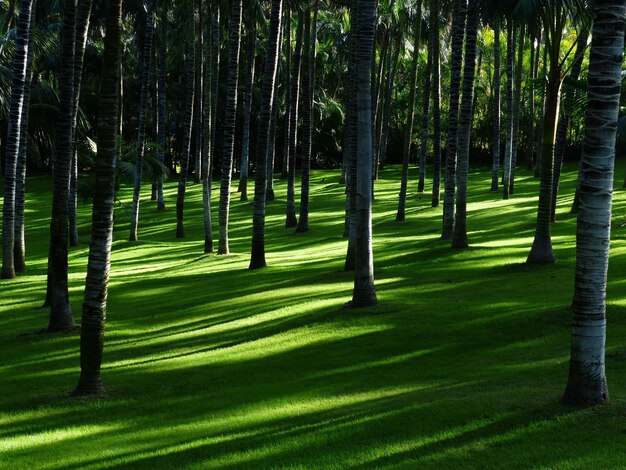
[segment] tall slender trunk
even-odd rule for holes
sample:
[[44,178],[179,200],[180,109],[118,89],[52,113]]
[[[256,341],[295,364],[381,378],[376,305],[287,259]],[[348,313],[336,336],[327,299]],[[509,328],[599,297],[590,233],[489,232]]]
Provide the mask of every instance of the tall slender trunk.
[[389,127],[391,115],[392,101],[392,97],[400,51],[402,47],[402,35],[398,34],[395,42],[394,51],[388,65],[388,71],[386,79],[383,110],[381,121],[382,120],[379,146],[378,147],[374,164],[374,180],[378,179],[379,168],[383,166],[386,159]]
[[49,288],[50,314],[48,331],[60,331],[70,329],[75,326],[69,302],[68,281],[68,209],[70,174],[70,166],[72,151],[72,130],[74,86],[74,66],[76,19],[76,3],[71,0],[65,2],[61,37],[63,66],[61,70],[60,85],[59,113],[56,137],[56,144],[57,152],[54,168],[54,182],[51,223],[51,234],[49,264]]
[[461,75],[463,63],[463,46],[466,26],[467,0],[457,0],[454,5],[452,24],[452,56],[451,63],[449,124],[448,128],[445,183],[445,194],[444,198],[442,240],[451,240],[454,232],[455,202],[455,193],[457,161],[458,127]]
[[215,11],[211,14],[211,34],[212,62],[211,67],[213,75],[216,78],[212,81],[211,88],[211,100],[212,104],[211,115],[211,155],[216,158],[219,139],[216,131],[217,127],[217,122],[219,99],[219,85],[221,74],[221,69],[222,65],[220,55],[220,29],[221,9],[220,2],[213,2],[212,5]]
[[289,146],[291,138],[292,129],[290,120],[291,116],[292,103],[291,76],[291,65],[292,57],[291,40],[292,36],[291,29],[291,12],[289,6],[285,4],[285,23],[284,27],[285,43],[284,47],[285,61],[284,79],[285,81],[285,104],[284,127],[283,158],[281,179],[287,179],[289,171],[290,150]]
[[88,262],[85,294],[82,315],[80,349],[81,347],[81,373],[74,395],[103,395],[104,391],[100,375],[103,351],[103,343],[106,314],[113,226],[113,208],[115,196],[114,181],[117,145],[120,67],[121,59],[121,30],[122,0],[109,0],[107,11],[103,72],[100,96],[98,135],[98,151],[95,168],[96,179],[97,183],[95,187],[92,222],[92,234]]
[[415,20],[413,27],[414,38],[413,41],[413,54],[411,72],[409,86],[409,97],[407,107],[407,121],[405,131],[403,150],[403,160],[400,192],[396,221],[401,222],[405,220],[406,214],[406,200],[408,188],[408,178],[410,153],[415,110],[417,80],[419,59],[419,53],[421,37],[422,9],[422,0],[418,0],[416,7]]
[[314,43],[313,22],[311,18],[311,0],[309,0],[309,6],[305,14],[305,28],[303,42],[303,56],[305,68],[302,74],[302,112],[303,116],[302,149],[301,199],[300,206],[300,210],[296,232],[307,232],[309,229],[309,201],[310,179],[310,169],[312,146],[312,120],[313,116],[312,105],[313,99],[312,95],[313,89],[312,85],[313,79],[312,72],[313,60],[312,62]]
[[256,33],[256,20],[252,19],[253,23],[249,29],[247,41],[247,66],[246,81],[244,90],[243,107],[242,144],[240,175],[239,187],[238,189],[241,194],[241,201],[248,201],[247,191],[249,171],[250,139],[251,113],[255,71]]
[[[278,93],[276,89],[274,91],[271,106],[271,110],[269,126],[269,131],[266,161],[266,202],[270,202],[275,200],[274,186],[274,182],[276,139],[277,104]],[[281,19],[281,26],[278,33],[277,46],[277,60],[275,78],[280,74],[280,59],[281,57],[280,50],[283,37],[282,32],[282,17]],[[275,79],[275,87],[278,88]]]
[[251,259],[249,269],[258,269],[266,266],[265,253],[265,220],[266,176],[268,150],[269,144],[271,114],[275,111],[271,108],[274,103],[275,85],[279,58],[281,25],[283,0],[272,0],[272,6],[270,24],[270,30],[267,48],[267,54],[264,71],[262,101],[259,123],[258,142],[255,177],[255,193],[253,209],[253,225]]
[[421,140],[419,162],[419,171],[418,192],[424,192],[426,171],[427,148],[429,129],[429,112],[431,89],[433,61],[432,42],[431,38],[429,37],[428,45],[427,62],[425,76],[425,84],[423,90],[423,107],[421,133]]
[[441,98],[440,89],[440,49],[439,26],[439,0],[431,0],[431,12],[430,25],[433,44],[432,49],[433,54],[432,71],[432,102],[433,110],[433,168],[434,174],[433,178],[432,199],[432,207],[438,207],[440,199],[441,165],[441,109],[440,102]]
[[514,67],[515,45],[515,37],[516,29],[511,18],[507,19],[507,71],[506,92],[507,104],[506,127],[506,137],[502,184],[503,186],[503,199],[509,199],[510,191],[510,182],[512,158],[513,140],[514,104]]
[[291,97],[292,103],[289,120],[290,120],[291,136],[289,144],[289,158],[288,169],[287,192],[286,217],[285,228],[292,228],[297,226],[297,221],[295,205],[295,181],[298,131],[298,121],[301,75],[301,64],[304,23],[304,13],[298,14],[298,23],[296,31],[296,40],[294,54],[291,88]]
[[[551,221],[555,223],[555,216],[560,179],[563,163],[568,129],[570,125],[571,118],[569,112],[574,102],[575,94],[572,89],[566,93],[564,100],[565,113],[559,121],[556,134],[555,149],[554,177],[552,189]],[[581,70],[588,39],[588,30],[584,28],[577,40],[577,48],[573,64],[569,75],[572,80],[578,80]]]
[[[32,61],[32,54],[33,48],[29,47],[27,59],[26,79],[24,83],[24,98],[23,102],[20,129],[19,145],[16,168],[15,193],[15,218],[14,265],[16,273],[22,273],[26,271],[25,252],[26,252],[25,233],[25,199],[26,179],[27,151],[29,124],[29,114],[31,90],[31,85],[33,72]],[[30,35],[32,35],[33,26],[35,21],[35,9],[33,8],[30,27]]]
[[[527,86],[528,96],[528,105],[530,118],[528,122],[526,154],[526,164],[529,171],[533,169],[533,160],[535,140],[534,136],[535,120],[535,89],[534,85]],[[539,55],[535,44],[536,36],[532,29],[529,29],[530,50],[530,68],[529,75],[532,82],[534,82],[537,76],[537,71],[536,62]]]
[[227,90],[223,138],[223,143],[219,213],[219,235],[218,254],[222,255],[230,253],[229,247],[228,228],[230,205],[230,194],[233,164],[234,142],[238,86],[242,7],[242,0],[233,0],[231,7],[231,17],[229,46],[228,69]]
[[[203,221],[205,237],[204,248],[204,253],[213,253],[212,215],[211,210],[212,177],[212,165],[213,157],[211,152],[212,132],[212,109],[213,105],[211,89],[213,80],[218,80],[214,76],[211,68],[213,49],[211,42],[210,26],[210,16],[208,16],[204,27],[203,52],[202,50],[203,60],[209,65],[204,67],[203,91],[204,97],[202,113],[203,117],[203,128],[202,155],[202,171],[201,175],[203,200]],[[216,4],[211,4],[211,13],[215,13],[213,9],[217,8]]]
[[[196,94],[201,91],[194,89],[197,83],[195,62],[202,59],[196,56],[195,44],[193,40],[194,32],[193,26],[190,26],[187,39],[188,43],[184,60],[186,90],[185,109],[185,115],[183,123],[183,143],[180,162],[181,168],[178,181],[176,208],[176,238],[185,238],[184,219],[184,211],[186,192],[186,188],[189,170],[189,166],[191,155],[191,145],[195,106],[199,105],[195,99]],[[191,4],[189,21],[191,22],[195,16],[193,7]]]
[[479,21],[479,0],[470,0],[468,8],[466,34],[465,61],[463,79],[463,94],[459,118],[458,141],[458,166],[455,222],[452,243],[452,248],[464,248],[468,246],[467,229],[467,195],[470,143],[471,137],[472,111],[476,65],[476,40]]
[[[537,141],[534,171],[534,177],[539,179],[541,172],[542,159],[543,153],[544,125],[547,102],[547,90],[543,87],[540,96],[540,113],[537,130]],[[545,36],[544,38],[543,50],[542,71],[541,77],[547,77],[547,54],[548,50],[545,43]]]
[[72,155],[70,179],[69,209],[69,230],[70,246],[74,247],[79,245],[79,238],[77,224],[77,210],[78,200],[77,195],[78,173],[78,162],[76,129],[82,80],[83,64],[92,7],[92,0],[79,0],[78,4],[76,30],[74,76],[74,91],[72,133]]
[[198,7],[198,18],[195,36],[195,82],[193,127],[195,131],[194,160],[194,181],[196,184],[202,182],[202,154],[203,132],[204,128],[203,123],[203,102],[204,98],[203,94],[204,88],[203,84],[204,70],[203,49],[204,51],[204,37],[203,6]]
[[153,20],[152,13],[153,0],[148,3],[147,16],[144,38],[143,53],[143,63],[140,82],[137,141],[137,148],[134,179],[134,189],[131,209],[130,232],[129,241],[138,241],[138,228],[141,182],[143,170],[143,163],[145,151],[146,127],[146,120],[151,59],[152,53]]
[[[166,136],[167,134],[166,124],[167,104],[167,2],[163,0],[161,1],[158,43],[158,72],[156,76],[158,92],[158,124],[157,141],[158,145],[156,155],[158,161],[163,165],[165,161]],[[157,188],[157,210],[165,210],[165,204],[163,190],[163,177],[158,175],[156,184]]]
[[518,141],[519,137],[520,113],[521,99],[522,80],[524,49],[525,33],[525,26],[522,22],[519,33],[518,40],[517,63],[515,69],[515,89],[514,94],[513,117],[512,142],[511,173],[509,183],[509,193],[511,196],[514,192],[516,167],[517,165]]
[[17,26],[15,50],[13,65],[10,105],[8,120],[7,142],[5,156],[4,190],[2,240],[3,255],[1,275],[2,280],[15,278],[14,254],[15,236],[16,174],[21,132],[27,131],[21,128],[24,103],[24,89],[27,76],[27,59],[29,47],[33,0],[21,0]]
[[612,198],[616,136],[621,87],[626,5],[622,0],[595,0],[593,8],[594,12],[593,37],[589,61],[587,118],[581,165],[582,183],[580,189],[580,205],[577,228],[575,289],[573,301],[572,341],[568,381],[563,400],[568,403],[588,405],[602,403],[609,399],[605,371],[606,307],[606,288],[609,257]]
[[492,153],[493,157],[492,164],[492,172],[491,191],[498,191],[499,179],[501,140],[500,142],[501,112],[501,57],[500,34],[500,18],[495,18],[494,23],[494,75],[493,79],[494,83],[493,122]]

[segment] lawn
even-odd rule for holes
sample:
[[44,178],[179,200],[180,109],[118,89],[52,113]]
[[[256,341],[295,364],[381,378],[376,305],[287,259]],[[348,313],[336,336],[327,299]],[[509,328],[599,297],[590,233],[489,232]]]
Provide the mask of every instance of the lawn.
[[[27,211],[27,275],[0,284],[0,468],[340,468],[605,468],[625,466],[626,440],[626,272],[626,195],[616,190],[608,301],[607,373],[611,403],[587,410],[559,403],[567,380],[570,312],[575,262],[575,219],[569,215],[576,175],[573,163],[567,167],[553,236],[557,265],[525,266],[534,231],[538,181],[522,170],[511,201],[489,192],[491,174],[485,169],[470,174],[469,249],[456,251],[440,240],[441,209],[430,208],[430,194],[418,195],[411,181],[406,223],[394,222],[401,169],[390,166],[380,174],[374,208],[374,250],[379,306],[359,311],[342,308],[351,297],[352,274],[342,272],[346,243],[342,238],[344,198],[337,171],[315,171],[312,178],[310,232],[301,235],[284,228],[285,183],[277,182],[277,200],[269,204],[266,230],[268,269],[248,272],[252,202],[241,203],[234,193],[231,214],[231,256],[203,255],[201,185],[188,185],[185,240],[175,240],[175,181],[166,183],[167,211],[161,212],[145,198],[140,210],[139,243],[127,243],[130,188],[121,191],[114,242],[103,372],[108,399],[71,399],[79,372],[79,338],[77,334],[46,335],[37,332],[47,325],[48,310],[40,308],[45,291],[51,180],[45,177],[30,178]],[[81,246],[70,251],[70,292],[75,318],[79,322],[87,259],[90,207],[80,207]],[[214,232],[217,240],[217,183],[214,187]]]

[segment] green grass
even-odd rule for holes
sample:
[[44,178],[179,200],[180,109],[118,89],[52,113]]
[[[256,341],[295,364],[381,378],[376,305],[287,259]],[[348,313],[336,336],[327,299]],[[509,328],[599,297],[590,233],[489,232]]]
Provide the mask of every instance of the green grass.
[[[346,242],[341,238],[344,197],[335,171],[316,171],[312,177],[311,232],[298,235],[284,228],[285,183],[277,184],[277,200],[267,207],[268,270],[248,272],[252,203],[232,202],[230,256],[203,255],[200,185],[189,185],[186,215],[187,240],[175,240],[175,183],[166,184],[167,212],[159,213],[152,202],[142,203],[138,243],[128,243],[127,213],[118,209],[110,287],[103,379],[110,396],[104,400],[76,400],[69,396],[78,379],[79,340],[76,334],[50,336],[36,333],[47,324],[47,310],[39,309],[44,297],[51,182],[45,177],[30,178],[27,220],[28,274],[0,285],[0,468],[226,468],[239,467],[340,468],[624,468],[626,396],[626,319],[624,219],[626,196],[617,190],[608,300],[607,371],[611,402],[593,409],[570,408],[559,403],[567,379],[570,310],[574,276],[575,220],[568,215],[576,173],[573,165],[566,172],[553,238],[558,264],[528,268],[524,263],[533,237],[538,181],[521,171],[515,197],[506,203],[490,192],[488,171],[473,171],[470,176],[469,249],[453,251],[439,239],[442,209],[430,209],[430,195],[410,194],[406,223],[394,223],[400,168],[388,167],[377,184],[374,226],[376,281],[380,305],[369,310],[343,310],[351,296],[352,274],[342,272]],[[82,246],[70,252],[71,299],[77,321],[80,317],[86,262],[90,207],[80,207]],[[130,192],[126,188],[120,196],[128,205]]]

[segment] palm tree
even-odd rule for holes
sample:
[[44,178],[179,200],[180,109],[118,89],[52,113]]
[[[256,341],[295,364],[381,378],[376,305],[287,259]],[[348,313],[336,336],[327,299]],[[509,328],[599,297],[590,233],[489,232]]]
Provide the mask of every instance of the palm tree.
[[275,93],[275,84],[278,66],[280,47],[280,38],[283,0],[272,0],[272,6],[270,24],[270,33],[267,45],[267,53],[264,70],[261,111],[259,117],[259,126],[257,143],[255,181],[255,193],[253,209],[253,227],[250,269],[258,269],[266,266],[265,253],[265,211],[267,176],[267,163],[270,133],[270,124]]
[[100,370],[102,361],[104,329],[105,326],[113,224],[113,202],[115,198],[115,163],[118,152],[116,142],[118,127],[118,113],[121,52],[121,24],[122,0],[108,0],[102,83],[100,93],[98,136],[98,152],[95,169],[97,183],[95,188],[92,223],[92,235],[89,253],[86,284],[81,327],[81,373],[74,395],[103,395],[104,391],[100,375]]
[[[247,57],[247,65],[245,77],[245,83],[243,103],[242,149],[241,152],[241,162],[239,188],[238,188],[241,193],[241,201],[248,201],[247,188],[249,167],[250,133],[253,90],[254,86],[255,66],[256,27],[256,21],[251,12],[249,16],[251,23],[248,34],[246,51]],[[250,7],[252,9],[253,2]]]
[[194,181],[196,184],[201,182],[202,168],[202,146],[204,135],[203,114],[204,88],[203,84],[204,78],[204,57],[203,53],[204,49],[204,32],[203,9],[201,4],[193,9],[198,11],[197,20],[195,13],[193,17],[196,28],[194,35],[195,42],[194,87],[193,129],[195,133],[194,160]]
[[[158,32],[158,71],[157,75],[158,103],[157,143],[158,143],[156,155],[159,162],[163,164],[165,159],[166,136],[167,132],[166,127],[167,99],[167,0],[161,0],[159,31]],[[165,210],[165,204],[163,192],[163,179],[161,175],[157,179],[157,210]]]
[[400,222],[405,220],[407,189],[408,191],[408,183],[409,161],[414,119],[414,110],[416,98],[416,93],[418,70],[420,41],[421,37],[422,11],[422,1],[418,0],[416,7],[413,34],[414,32],[413,56],[409,89],[409,99],[407,107],[407,121],[404,139],[403,154],[403,161],[400,193],[396,221]]
[[512,139],[511,146],[511,161],[509,185],[509,195],[514,193],[516,167],[517,165],[518,141],[520,118],[522,79],[524,51],[525,33],[525,26],[522,22],[518,36],[517,63],[515,67],[514,78],[514,83],[515,89],[514,94],[513,117]]
[[153,0],[150,0],[147,5],[146,14],[146,20],[143,49],[139,99],[137,140],[137,150],[135,168],[134,187],[131,211],[130,232],[129,241],[138,241],[138,236],[137,232],[138,226],[141,183],[145,150],[146,126],[148,91],[151,64],[153,28],[154,21],[153,16]]
[[494,85],[493,112],[493,136],[492,153],[493,157],[492,164],[492,174],[491,191],[497,191],[499,182],[500,156],[500,131],[501,119],[500,115],[501,101],[501,58],[500,35],[500,27],[501,21],[499,17],[495,17],[493,26],[494,34],[494,72],[493,81]]
[[1,279],[11,279],[15,277],[14,255],[15,233],[16,172],[21,131],[26,133],[26,129],[21,129],[24,98],[24,89],[27,76],[27,60],[30,37],[30,28],[33,0],[20,0],[20,11],[17,24],[16,43],[12,79],[10,107],[8,122],[7,147],[5,157],[5,167],[2,240],[3,256]]
[[457,0],[454,5],[452,21],[452,52],[451,65],[449,126],[448,126],[447,147],[444,202],[442,240],[451,240],[454,230],[454,213],[457,158],[458,128],[458,113],[460,93],[461,73],[463,62],[463,46],[465,31],[467,0]]
[[358,38],[356,94],[357,118],[357,165],[355,243],[355,278],[353,294],[351,305],[355,307],[367,307],[377,304],[376,293],[374,283],[374,274],[372,240],[372,206],[373,164],[371,116],[371,78],[370,74],[375,35],[376,0],[358,0],[358,7],[359,34]]
[[292,131],[291,126],[292,92],[291,85],[292,81],[291,74],[292,50],[291,46],[292,42],[292,27],[291,12],[289,5],[285,5],[284,34],[285,39],[284,43],[285,65],[284,75],[285,85],[285,112],[283,124],[284,128],[283,157],[281,179],[287,179],[289,173],[290,145]]
[[513,142],[514,100],[514,66],[515,44],[515,35],[516,29],[511,18],[507,18],[507,70],[506,93],[507,103],[506,126],[506,137],[502,184],[503,186],[503,199],[509,199],[510,191],[510,182]]
[[[15,217],[14,240],[14,268],[17,273],[22,273],[26,271],[25,254],[25,195],[26,179],[27,147],[29,127],[29,118],[31,89],[31,85],[33,73],[33,48],[29,47],[27,59],[26,79],[24,83],[24,95],[20,127],[20,137],[15,176]],[[31,17],[30,36],[32,37],[33,29],[35,21],[35,8]]]
[[287,169],[288,167],[287,193],[286,216],[285,228],[292,228],[297,226],[297,221],[295,205],[295,180],[298,130],[298,121],[300,94],[301,76],[301,64],[304,21],[304,13],[300,12],[298,16],[298,22],[296,32],[296,40],[293,58],[293,67],[291,85],[291,97],[292,103],[290,107],[290,126],[291,131],[290,136]]
[[53,174],[54,178],[48,275],[48,286],[49,304],[51,308],[48,328],[51,332],[71,329],[75,327],[69,302],[68,283],[68,213],[70,174],[70,166],[72,154],[72,130],[74,86],[74,67],[76,19],[76,5],[74,1],[65,1],[61,38],[62,62],[60,86],[59,111],[56,136],[56,147],[57,151]]
[[229,253],[228,226],[230,203],[230,189],[232,176],[235,128],[238,85],[241,30],[242,0],[233,0],[231,7],[231,17],[229,46],[227,90],[223,138],[223,147],[221,171],[221,181],[219,211],[219,235],[218,254],[224,255]]
[[572,342],[568,383],[563,400],[568,403],[590,405],[605,402],[608,398],[605,368],[606,312],[606,286],[609,254],[612,195],[616,138],[621,86],[626,4],[623,0],[596,0],[593,5],[594,21],[589,63],[588,88],[588,106],[581,166],[580,204],[577,228],[575,292],[573,302]]
[[467,233],[467,193],[469,157],[472,116],[472,107],[474,99],[474,82],[476,66],[476,39],[479,22],[479,0],[469,0],[466,32],[465,61],[463,79],[463,93],[459,118],[458,143],[458,166],[455,222],[452,243],[452,248],[463,248],[468,246]]
[[427,152],[427,144],[429,129],[429,111],[431,92],[433,60],[432,35],[429,35],[427,59],[427,63],[425,73],[425,82],[423,90],[423,108],[421,130],[421,143],[419,155],[419,169],[418,192],[423,192],[425,187],[426,166]]
[[430,29],[431,27],[432,52],[433,56],[432,63],[432,85],[431,90],[432,94],[433,118],[433,168],[434,174],[433,178],[432,201],[432,207],[438,207],[440,199],[441,161],[441,108],[440,103],[441,99],[440,88],[441,84],[440,79],[440,49],[439,26],[439,0],[431,0]]
[[193,26],[195,17],[193,3],[188,4],[187,14],[189,19],[189,30],[186,34],[186,52],[184,62],[186,89],[185,111],[183,139],[183,145],[180,164],[181,170],[179,175],[176,206],[176,238],[185,238],[184,219],[184,208],[191,150],[192,131],[194,124],[194,112],[195,96],[199,91],[195,89],[196,85],[196,70],[195,63],[202,57],[196,57],[195,46],[193,40],[195,35]]
[[80,0],[78,4],[76,30],[74,92],[72,134],[73,145],[70,178],[69,213],[69,228],[70,246],[78,246],[79,240],[77,225],[77,190],[78,168],[77,152],[76,131],[76,127],[80,96],[82,77],[82,73],[85,50],[88,34],[90,17],[92,8],[92,0]]

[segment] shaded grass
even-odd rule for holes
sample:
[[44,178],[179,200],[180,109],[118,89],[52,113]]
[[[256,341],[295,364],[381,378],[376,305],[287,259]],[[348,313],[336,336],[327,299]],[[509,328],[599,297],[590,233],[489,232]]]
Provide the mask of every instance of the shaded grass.
[[[587,410],[562,406],[559,401],[565,385],[569,350],[569,306],[573,290],[575,219],[568,215],[576,173],[565,171],[554,239],[557,265],[529,267],[524,264],[533,237],[538,182],[522,171],[512,201],[489,192],[490,173],[476,170],[470,174],[469,250],[452,250],[440,240],[441,209],[430,209],[430,196],[411,194],[406,223],[394,223],[400,168],[388,167],[377,184],[374,225],[377,290],[381,305],[368,310],[342,310],[351,295],[352,274],[342,272],[346,243],[342,238],[343,188],[336,184],[338,172],[315,171],[311,196],[311,232],[300,235],[284,227],[285,186],[276,183],[276,201],[268,206],[267,231],[268,269],[248,272],[252,205],[233,198],[230,233],[232,256],[203,255],[200,185],[190,185],[186,213],[187,240],[175,240],[174,182],[166,184],[167,212],[158,212],[151,201],[142,203],[138,244],[127,243],[128,225],[124,210],[118,210],[111,278],[103,376],[110,397],[105,400],[76,400],[68,397],[78,378],[78,335],[35,335],[47,323],[47,311],[38,308],[44,298],[50,180],[31,177],[27,220],[28,274],[0,285],[0,468],[147,468],[152,467],[229,468],[236,467],[415,468],[602,468],[623,466],[626,401],[626,335],[624,281],[620,275],[626,267],[626,246],[620,222],[626,203],[623,193],[617,191],[609,295],[608,373],[611,404]],[[80,207],[80,230],[84,244],[70,254],[70,294],[78,321],[83,292],[90,207]],[[129,188],[119,194],[126,205],[131,201]]]

